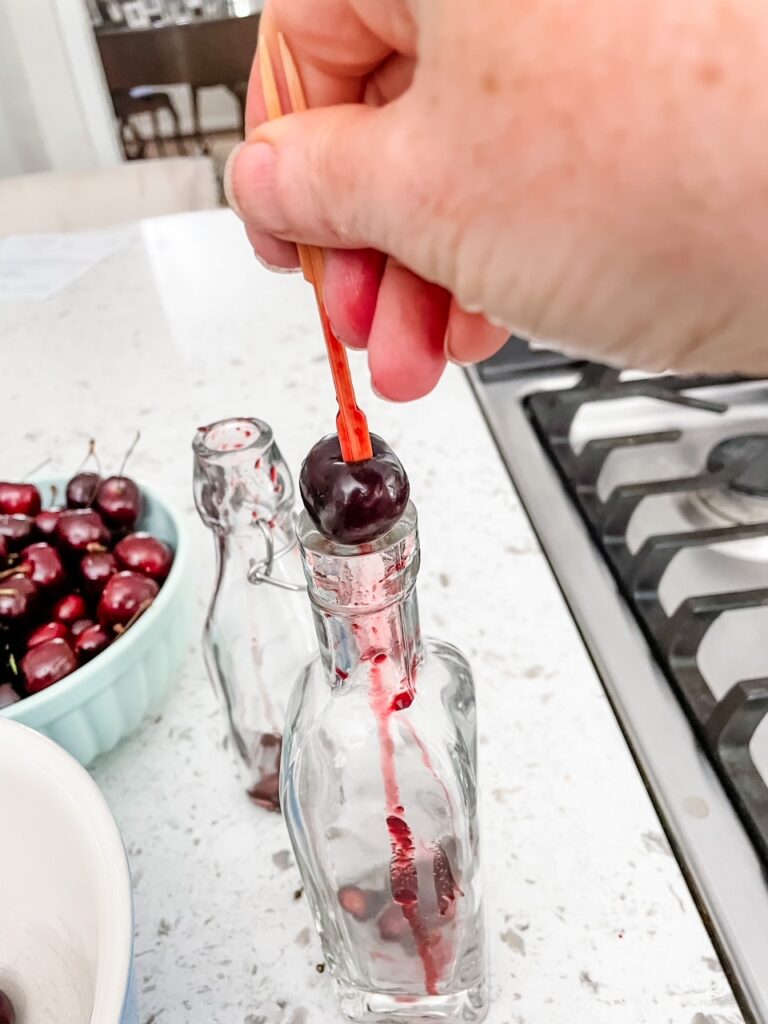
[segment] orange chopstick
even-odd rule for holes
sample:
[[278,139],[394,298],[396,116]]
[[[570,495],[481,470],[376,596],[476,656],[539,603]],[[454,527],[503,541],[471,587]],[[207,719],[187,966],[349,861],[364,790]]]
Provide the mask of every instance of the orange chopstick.
[[[297,245],[303,276],[313,285],[321,321],[338,404],[336,423],[342,455],[346,462],[361,461],[372,457],[372,447],[366,417],[357,404],[345,348],[333,332],[326,312],[322,294],[324,270],[323,251],[318,247],[301,244]],[[258,52],[261,81],[269,120],[282,116],[283,112],[266,37],[259,39]],[[278,41],[289,94],[293,111],[305,111],[307,106],[298,72],[284,37],[279,33]]]

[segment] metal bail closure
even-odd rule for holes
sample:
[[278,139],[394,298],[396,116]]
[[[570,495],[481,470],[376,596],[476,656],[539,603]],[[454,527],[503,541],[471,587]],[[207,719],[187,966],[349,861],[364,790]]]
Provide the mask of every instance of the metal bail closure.
[[271,528],[261,519],[257,519],[253,525],[259,528],[265,540],[266,546],[266,555],[265,559],[252,565],[249,569],[247,575],[248,582],[254,585],[265,583],[293,592],[306,592],[306,585],[292,583],[288,581],[273,578],[271,574],[275,558],[274,543]]

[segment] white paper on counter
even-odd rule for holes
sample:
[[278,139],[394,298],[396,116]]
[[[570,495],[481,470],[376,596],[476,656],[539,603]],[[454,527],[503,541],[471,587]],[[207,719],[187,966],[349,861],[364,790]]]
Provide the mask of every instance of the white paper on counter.
[[113,229],[61,234],[37,234],[10,236],[0,240],[0,301],[41,301],[49,298],[64,289],[98,263],[122,247],[128,239],[129,233],[125,226]]

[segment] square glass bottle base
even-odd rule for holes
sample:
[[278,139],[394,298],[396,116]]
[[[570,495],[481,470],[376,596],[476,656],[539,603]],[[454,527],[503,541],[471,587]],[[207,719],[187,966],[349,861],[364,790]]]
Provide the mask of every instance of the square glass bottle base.
[[336,981],[335,986],[340,1008],[347,1019],[360,1024],[383,1024],[443,1022],[447,1024],[478,1024],[485,1018],[488,1008],[488,997],[486,985],[482,985],[446,995],[421,995],[410,997],[389,995],[380,992],[357,989]]

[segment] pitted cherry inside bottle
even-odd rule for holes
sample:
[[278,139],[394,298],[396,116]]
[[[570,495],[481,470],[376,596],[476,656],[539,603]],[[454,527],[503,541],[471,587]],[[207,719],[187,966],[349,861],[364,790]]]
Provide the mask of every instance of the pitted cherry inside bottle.
[[204,629],[203,646],[207,668],[224,710],[246,790],[253,801],[269,809],[279,809],[279,768],[285,710],[291,687],[300,669],[316,649],[295,532],[293,481],[267,423],[254,418],[235,418],[217,422],[198,430],[193,442],[195,501],[203,522],[213,531],[217,554],[216,582]]
[[299,519],[298,532],[319,643],[319,655],[301,674],[289,705],[283,754],[282,791],[283,811],[343,1012],[353,1021],[433,1020],[480,1021],[487,1009],[485,944],[480,889],[476,775],[475,691],[468,663],[455,647],[420,635],[415,587],[419,558],[415,509],[411,503],[399,523],[381,539],[355,548],[337,544],[322,536],[305,513]]

